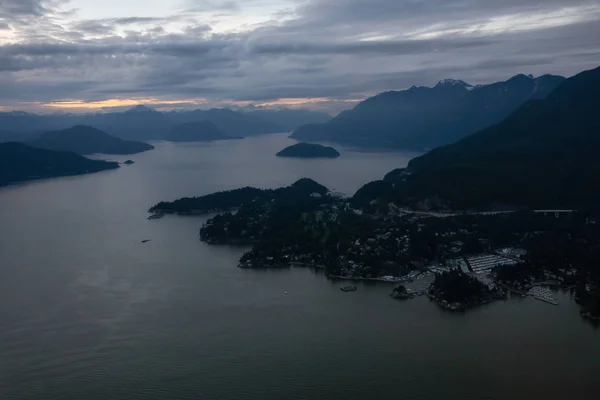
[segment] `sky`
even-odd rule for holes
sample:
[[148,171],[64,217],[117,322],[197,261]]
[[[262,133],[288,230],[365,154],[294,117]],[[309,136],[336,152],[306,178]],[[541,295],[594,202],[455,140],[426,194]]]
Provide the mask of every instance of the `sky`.
[[462,79],[472,84],[483,84],[507,79],[518,73],[540,75],[548,73],[569,76],[600,65],[600,0],[186,0],[0,0],[0,110],[21,110],[39,112],[67,112],[98,111],[143,104],[165,109],[253,105],[299,107],[324,110],[334,114],[369,96],[383,91],[404,89],[414,85],[432,85],[444,78]]

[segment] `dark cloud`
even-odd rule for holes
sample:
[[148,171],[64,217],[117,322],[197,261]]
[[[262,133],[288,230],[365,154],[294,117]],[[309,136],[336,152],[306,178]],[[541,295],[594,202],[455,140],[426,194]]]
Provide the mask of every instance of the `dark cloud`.
[[236,1],[230,0],[187,0],[187,6],[186,10],[189,11],[239,11],[241,8],[240,4]]
[[45,4],[49,2],[42,0],[3,0],[0,3],[0,17],[5,17],[5,18],[17,16],[25,16],[40,15],[44,14],[47,10]]
[[[216,33],[213,22],[204,16],[206,12],[222,12],[241,16],[247,8],[277,3],[271,0],[225,1],[187,1],[185,12],[161,17],[135,17],[88,20],[74,20],[64,0],[0,0],[0,28],[11,26],[20,35],[17,43],[0,45],[0,106],[36,101],[46,102],[64,99],[102,100],[117,97],[155,97],[162,100],[209,98],[217,100],[269,101],[279,98],[310,97],[329,97],[338,106],[349,100],[386,90],[406,88],[412,85],[430,85],[443,78],[453,77],[477,84],[508,78],[517,73],[549,73],[569,75],[596,66],[600,52],[600,6],[595,0],[507,0],[494,2],[478,0],[289,0],[288,7],[277,14],[282,20],[266,22],[241,32]],[[167,27],[176,23],[177,29]]]
[[350,55],[373,54],[382,54],[393,55],[412,54],[436,51],[443,51],[455,49],[481,46],[493,44],[493,40],[485,39],[469,39],[447,40],[397,40],[352,42],[330,43],[325,42],[319,43],[300,42],[300,43],[291,42],[283,43],[262,43],[255,45],[251,51],[262,54],[290,54],[313,55],[317,54],[326,55],[336,55],[343,54]]
[[73,29],[76,31],[87,34],[98,35],[108,35],[114,33],[114,26],[109,26],[107,22],[98,20],[87,20],[73,24]]
[[89,41],[77,44],[73,43],[41,43],[19,44],[7,45],[0,47],[0,57],[36,57],[72,55],[107,55],[111,56],[120,55],[151,55],[155,54],[185,57],[194,57],[205,54],[213,50],[223,49],[228,46],[232,45],[231,43],[212,40],[189,42],[167,41],[152,43],[131,43],[126,40],[121,40],[112,42],[100,41]]
[[107,21],[111,22],[117,25],[142,24],[161,23],[166,19],[165,18],[147,17],[128,17],[126,18],[118,18]]

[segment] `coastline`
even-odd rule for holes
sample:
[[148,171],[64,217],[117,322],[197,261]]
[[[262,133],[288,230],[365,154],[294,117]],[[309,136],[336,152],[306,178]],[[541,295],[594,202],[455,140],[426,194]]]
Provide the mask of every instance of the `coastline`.
[[[239,268],[246,269],[260,269],[283,268],[290,268],[294,267],[303,268],[310,268],[320,270],[324,270],[328,268],[324,265],[298,262],[293,261],[286,263],[278,263],[271,266],[265,267],[243,266],[242,264],[238,265]],[[383,282],[393,284],[397,284],[402,282],[400,279],[396,280],[392,280],[380,278],[372,278],[352,277],[337,275],[325,274],[328,279],[344,281],[352,281]]]

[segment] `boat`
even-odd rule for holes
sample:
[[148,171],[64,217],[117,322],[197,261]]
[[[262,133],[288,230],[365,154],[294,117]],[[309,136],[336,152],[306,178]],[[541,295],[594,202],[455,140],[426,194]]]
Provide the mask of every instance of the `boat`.
[[352,286],[348,285],[350,286],[345,286],[340,288],[340,290],[345,291],[343,292],[347,292],[356,291],[357,290],[357,286]]
[[148,220],[153,220],[162,218],[166,215],[162,213],[154,213],[148,217]]

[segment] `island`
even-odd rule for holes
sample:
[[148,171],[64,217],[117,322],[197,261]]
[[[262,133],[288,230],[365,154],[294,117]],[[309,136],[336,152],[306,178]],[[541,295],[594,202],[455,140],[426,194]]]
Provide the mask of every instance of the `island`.
[[394,288],[394,289],[390,295],[392,298],[400,300],[407,300],[413,298],[415,295],[407,290],[407,288],[403,285],[398,285],[398,286]]
[[114,155],[126,155],[140,153],[154,149],[154,146],[141,142],[124,140],[92,127],[83,125],[79,125],[67,129],[49,132],[43,134],[37,139],[30,143],[32,146],[49,150],[60,151],[67,151],[83,155],[100,153]]
[[115,162],[110,162],[98,160],[92,160],[76,154],[68,152],[59,152],[36,148],[20,143],[0,143],[0,186],[33,180],[56,177],[78,175],[119,168],[119,164]]
[[213,123],[209,121],[204,120],[202,121],[193,121],[178,125],[172,128],[167,135],[166,140],[173,142],[196,142],[209,141],[224,140],[241,139],[241,137],[236,137],[228,135]]
[[336,158],[340,156],[340,154],[337,150],[332,147],[324,146],[319,144],[303,143],[298,143],[284,149],[276,154],[279,157],[302,158]]
[[129,165],[133,165],[135,162],[132,160],[128,160],[126,161],[122,164]]

